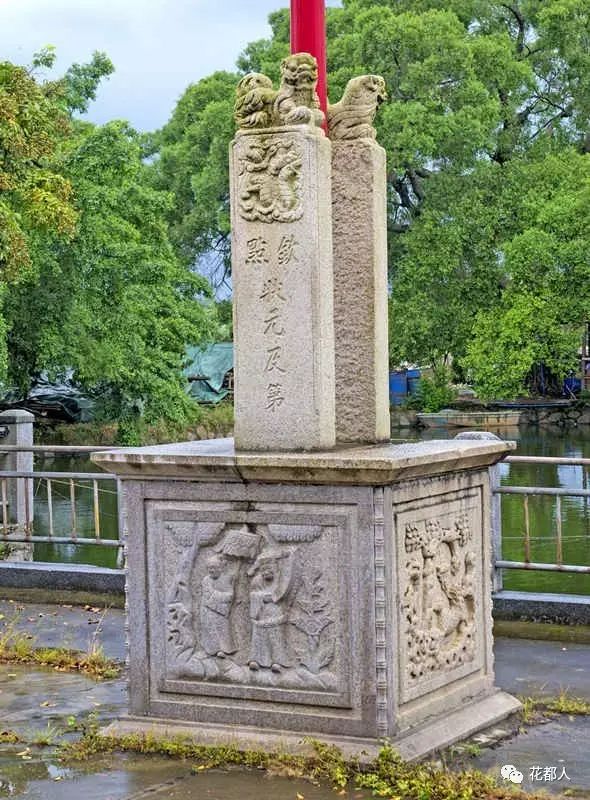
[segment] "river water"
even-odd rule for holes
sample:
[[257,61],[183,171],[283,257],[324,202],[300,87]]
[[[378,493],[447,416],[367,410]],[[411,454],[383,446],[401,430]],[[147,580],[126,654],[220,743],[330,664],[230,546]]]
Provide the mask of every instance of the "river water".
[[[502,438],[517,440],[519,455],[575,457],[590,457],[590,429],[579,427],[565,431],[544,428],[513,428],[496,431]],[[502,484],[512,485],[562,487],[571,489],[588,488],[590,484],[588,468],[540,464],[502,464]],[[590,565],[590,498],[564,497],[562,503],[563,554],[565,564]],[[578,594],[590,594],[590,575],[583,575],[517,570],[505,571],[503,586],[507,589]],[[536,562],[554,562],[556,557],[554,532],[556,528],[556,498],[530,496],[529,511],[531,542],[531,561]],[[35,545],[35,560],[73,563],[89,563],[110,567],[116,567],[116,551],[110,547],[67,545]],[[503,557],[509,560],[523,560],[525,520],[523,497],[503,495],[502,502]],[[117,538],[117,503],[115,482],[100,482],[100,519],[101,537]],[[76,525],[79,537],[94,537],[93,495],[90,484],[79,482],[76,488]],[[68,483],[53,484],[54,532],[72,530]],[[36,469],[88,472],[100,471],[86,458],[55,457],[36,460]],[[48,520],[45,485],[38,481],[35,504],[35,532],[39,535],[48,535]],[[431,429],[408,437],[416,440],[430,438],[453,438],[457,430]]]

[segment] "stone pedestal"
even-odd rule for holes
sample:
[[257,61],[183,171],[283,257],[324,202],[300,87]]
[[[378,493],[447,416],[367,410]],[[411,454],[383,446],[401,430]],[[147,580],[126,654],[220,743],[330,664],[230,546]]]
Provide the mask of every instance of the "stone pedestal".
[[314,450],[335,446],[333,285],[331,219],[331,145],[319,128],[304,124],[264,130],[239,131],[231,147],[232,249],[235,349],[235,447],[250,450]]
[[336,374],[336,437],[339,442],[369,443],[386,441],[390,439],[388,338],[387,233],[386,156],[384,149],[373,140],[367,139],[335,140],[332,145],[334,280],[335,370]]
[[128,606],[130,641],[130,717],[114,725],[117,731],[189,732],[200,741],[301,750],[304,735],[335,742],[348,753],[364,750],[369,758],[386,736],[405,757],[417,758],[495,723],[518,708],[519,702],[494,688],[491,603],[490,488],[489,468],[512,448],[502,441],[436,441],[412,445],[341,448],[316,454],[235,452],[232,440],[215,440],[95,454],[92,459],[121,479],[128,560]]

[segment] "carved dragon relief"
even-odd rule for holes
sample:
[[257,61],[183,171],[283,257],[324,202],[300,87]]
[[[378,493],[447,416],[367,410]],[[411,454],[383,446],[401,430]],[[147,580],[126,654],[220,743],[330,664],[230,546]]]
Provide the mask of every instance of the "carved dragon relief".
[[411,685],[426,680],[441,671],[447,671],[473,660],[475,655],[475,607],[473,579],[476,555],[470,547],[473,535],[467,515],[457,517],[448,528],[444,528],[439,520],[434,518],[406,524],[404,545],[406,558],[402,606],[402,619],[405,624],[406,676]]
[[303,205],[301,193],[301,180],[302,154],[296,141],[277,137],[252,137],[252,141],[246,143],[239,156],[238,179],[238,203],[241,216],[248,221],[277,222],[294,222],[303,216]]
[[[225,524],[213,533],[198,534],[177,561],[179,567],[167,602],[167,674],[169,678],[213,681],[263,686],[334,691],[337,685],[337,660],[336,647],[338,624],[327,590],[333,586],[321,568],[322,526],[243,524]],[[169,536],[176,537],[175,525],[168,524]]]

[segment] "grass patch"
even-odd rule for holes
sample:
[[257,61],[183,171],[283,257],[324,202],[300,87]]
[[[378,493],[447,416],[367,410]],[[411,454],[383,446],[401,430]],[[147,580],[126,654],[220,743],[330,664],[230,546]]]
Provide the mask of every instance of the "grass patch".
[[348,787],[372,791],[375,796],[401,800],[531,800],[540,796],[502,787],[491,777],[475,771],[452,772],[433,764],[411,764],[406,762],[389,746],[384,746],[376,760],[368,766],[361,766],[358,761],[346,759],[338,748],[310,739],[306,740],[313,748],[313,754],[308,756],[247,750],[243,751],[233,746],[200,746],[188,737],[159,738],[149,734],[135,734],[119,736],[104,736],[99,733],[95,720],[90,720],[85,726],[85,733],[78,742],[65,744],[61,751],[63,761],[83,761],[95,755],[111,753],[118,751],[149,755],[162,755],[194,762],[193,772],[219,767],[237,766],[266,770],[269,774],[304,778],[316,783],[328,783],[340,791]]
[[563,691],[556,697],[531,697],[519,698],[522,703],[522,708],[521,712],[524,723],[530,723],[542,717],[551,716],[559,714],[563,714],[573,716],[579,716],[590,715],[590,702],[570,695],[567,691]]
[[590,626],[582,625],[569,625],[553,623],[494,619],[494,636],[499,637],[566,642],[584,644],[590,644]]
[[37,648],[33,637],[17,628],[18,617],[8,622],[0,637],[0,663],[23,664],[48,667],[61,671],[81,672],[99,680],[118,677],[121,670],[117,663],[106,657],[102,648],[94,638],[86,652],[82,652],[66,648],[55,647],[51,648],[43,647]]

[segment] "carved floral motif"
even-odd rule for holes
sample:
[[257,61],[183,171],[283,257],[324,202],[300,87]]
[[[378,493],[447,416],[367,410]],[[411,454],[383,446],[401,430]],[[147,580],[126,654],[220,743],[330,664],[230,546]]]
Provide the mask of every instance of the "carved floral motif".
[[178,575],[170,592],[167,608],[167,663],[170,677],[292,688],[302,688],[333,691],[337,682],[334,671],[336,656],[336,621],[323,572],[317,566],[323,530],[321,526],[227,524],[213,536],[195,537],[180,560]]
[[450,527],[443,527],[440,520],[434,518],[407,523],[405,527],[406,582],[402,606],[407,652],[407,678],[411,683],[427,679],[440,671],[452,669],[473,660],[475,651],[474,630],[475,617],[473,575],[475,563],[475,553],[470,548],[473,536],[468,516],[461,515],[453,520]]

